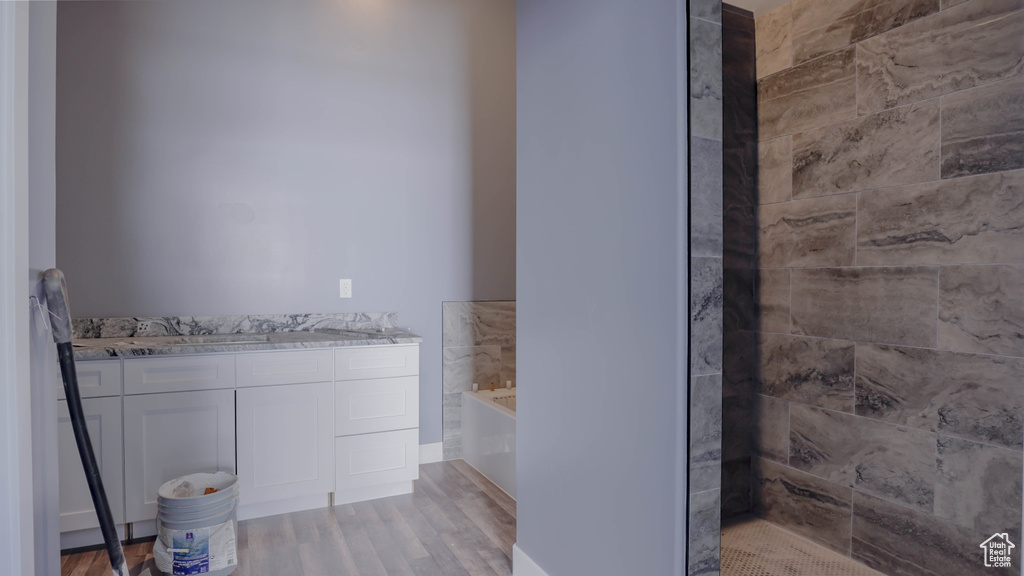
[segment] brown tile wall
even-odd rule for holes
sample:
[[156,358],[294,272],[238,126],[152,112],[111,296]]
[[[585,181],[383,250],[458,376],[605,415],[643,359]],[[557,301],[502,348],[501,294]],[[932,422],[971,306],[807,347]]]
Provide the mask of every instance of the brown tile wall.
[[[1024,0],[796,0],[756,19],[758,150],[755,301],[759,315],[754,345],[749,427],[726,412],[726,427],[751,428],[753,505],[756,513],[892,576],[1009,574],[1013,571],[983,567],[980,544],[996,532],[1007,532],[1020,549],[1024,419]],[[746,342],[726,337],[726,362],[747,355]]]

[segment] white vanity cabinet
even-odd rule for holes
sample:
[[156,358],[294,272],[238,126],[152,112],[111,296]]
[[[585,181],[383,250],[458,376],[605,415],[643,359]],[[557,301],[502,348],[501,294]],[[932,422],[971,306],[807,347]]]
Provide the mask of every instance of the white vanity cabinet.
[[333,447],[334,402],[332,382],[246,388],[237,390],[237,456],[241,506],[278,500],[320,495],[324,505],[334,488]]
[[[124,524],[124,497],[122,449],[122,400],[120,396],[82,399],[82,405],[87,427],[115,524]],[[60,513],[60,532],[67,532],[98,528],[99,524],[77,446],[66,401],[62,400],[58,402],[58,454]]]
[[[89,428],[116,523],[133,525],[135,536],[149,535],[155,528],[157,488],[170,479],[196,472],[228,471],[239,475],[241,519],[326,506],[333,492],[335,502],[345,503],[411,492],[413,479],[418,478],[419,344],[403,344],[211,354],[190,354],[78,361],[77,368]],[[62,549],[102,543],[64,402],[60,403],[59,458]]]
[[235,473],[235,393],[233,389],[152,394],[128,396],[124,398],[125,477],[126,522],[138,522],[155,519],[157,510],[157,489],[165,482],[190,473],[223,471]]

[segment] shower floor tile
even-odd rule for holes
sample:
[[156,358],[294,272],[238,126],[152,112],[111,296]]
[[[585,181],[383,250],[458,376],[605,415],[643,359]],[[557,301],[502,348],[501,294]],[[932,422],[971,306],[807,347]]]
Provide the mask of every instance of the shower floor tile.
[[885,576],[880,573],[839,554],[761,519],[745,517],[722,528],[721,576]]

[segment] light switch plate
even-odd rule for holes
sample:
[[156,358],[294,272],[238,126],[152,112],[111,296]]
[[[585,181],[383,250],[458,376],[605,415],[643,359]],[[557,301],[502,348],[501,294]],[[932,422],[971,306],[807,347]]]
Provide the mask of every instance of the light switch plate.
[[340,283],[339,298],[352,298],[352,279],[340,279]]

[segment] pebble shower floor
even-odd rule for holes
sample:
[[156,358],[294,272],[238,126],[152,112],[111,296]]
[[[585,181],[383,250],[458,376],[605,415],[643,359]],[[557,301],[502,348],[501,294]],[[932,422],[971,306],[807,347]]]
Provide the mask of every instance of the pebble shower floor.
[[761,519],[747,518],[725,526],[722,531],[721,576],[885,576],[880,573],[839,554]]

